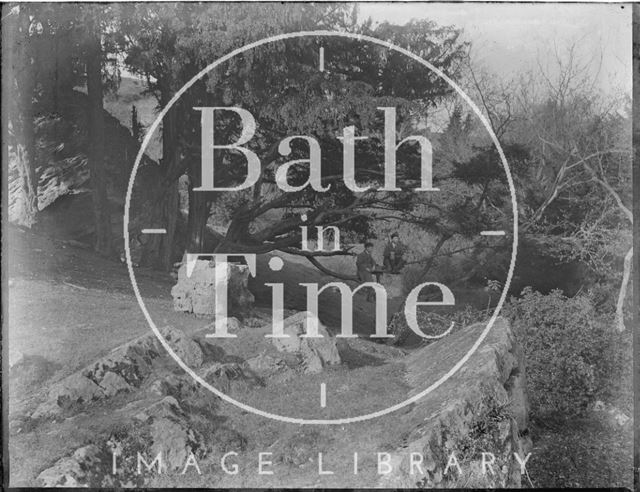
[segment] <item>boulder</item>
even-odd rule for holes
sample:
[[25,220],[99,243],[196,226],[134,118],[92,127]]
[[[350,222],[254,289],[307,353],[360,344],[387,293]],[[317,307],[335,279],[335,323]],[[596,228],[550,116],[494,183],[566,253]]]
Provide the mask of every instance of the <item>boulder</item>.
[[[216,290],[215,269],[211,261],[203,260],[195,260],[192,265],[194,269],[189,273],[187,263],[183,262],[178,271],[177,282],[172,289],[171,293],[173,298],[175,310],[203,316],[215,316],[215,294]],[[220,263],[219,266],[227,268],[228,283],[227,288],[228,314],[241,317],[247,314],[252,309],[255,298],[248,288],[249,266],[232,263]]]
[[278,351],[284,352],[295,353],[299,355],[301,359],[306,372],[314,373],[321,372],[326,365],[340,364],[341,360],[336,343],[336,339],[330,335],[322,323],[316,318],[320,338],[312,338],[302,337],[307,331],[307,321],[315,315],[308,311],[303,311],[290,316],[284,320],[284,333],[288,337],[276,338],[271,338],[272,342]]

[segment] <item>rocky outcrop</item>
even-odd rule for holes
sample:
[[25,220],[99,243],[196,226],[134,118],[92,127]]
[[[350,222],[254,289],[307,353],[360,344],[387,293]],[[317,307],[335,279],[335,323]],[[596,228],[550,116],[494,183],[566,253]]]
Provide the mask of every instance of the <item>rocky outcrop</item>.
[[[383,476],[379,485],[389,488],[439,487],[520,487],[521,468],[515,453],[524,462],[530,448],[528,433],[528,403],[525,386],[525,370],[523,354],[506,321],[500,317],[495,323],[485,341],[460,370],[439,387],[416,402],[409,413],[402,416],[408,423],[409,428],[396,452],[392,454],[392,473]],[[424,381],[434,381],[445,375],[454,362],[459,360],[481,332],[485,325],[476,323],[410,355],[407,360],[407,381],[414,389],[412,395],[424,390]],[[411,453],[421,457],[419,466],[411,466]],[[459,465],[452,464],[454,459]]]
[[339,364],[341,361],[335,338],[330,335],[327,330],[317,318],[318,332],[321,338],[306,338],[300,336],[308,332],[306,327],[308,320],[315,315],[307,311],[303,311],[284,319],[284,334],[288,337],[271,338],[272,342],[277,349],[282,352],[296,353],[300,356],[305,372],[312,373],[316,373],[321,372],[326,365]]
[[[72,406],[87,401],[103,399],[97,407],[110,409],[117,425],[103,428],[104,440],[88,439],[80,443],[84,446],[61,458],[38,475],[38,484],[48,486],[81,486],[104,487],[147,485],[154,473],[137,475],[137,451],[143,454],[148,464],[161,452],[163,472],[178,478],[192,454],[198,461],[222,450],[244,450],[248,441],[220,411],[217,398],[166,361],[169,356],[151,333],[123,346],[52,387],[39,415],[51,416],[44,411],[54,407],[53,416],[88,419],[93,406]],[[396,419],[392,433],[384,432],[384,441],[370,441],[379,447],[371,448],[389,454],[389,473],[356,477],[369,487],[399,488],[456,487],[519,487],[522,469],[514,453],[524,462],[529,452],[528,413],[523,356],[507,322],[499,318],[485,340],[459,371],[430,393],[387,419]],[[163,330],[166,340],[210,384],[241,401],[258,393],[286,394],[291,378],[316,378],[303,373],[322,371],[330,364],[342,364],[336,370],[355,378],[362,370],[399,371],[394,383],[405,388],[401,378],[405,377],[410,397],[419,393],[428,385],[442,378],[475,342],[485,326],[475,325],[459,330],[430,345],[410,352],[360,339],[336,339],[319,323],[320,338],[302,338],[309,314],[303,311],[285,319],[286,339],[266,338],[254,328],[239,326],[238,337],[259,345],[246,360],[196,331],[194,339],[171,327]],[[298,467],[310,462],[327,443],[323,430],[305,426],[309,432],[282,436],[269,447],[283,456],[283,464]],[[119,452],[118,474],[111,474],[112,450]],[[32,424],[50,425],[45,419]],[[370,425],[387,425],[380,419]]]
[[[159,357],[166,355],[166,351],[154,334],[150,333],[114,349],[111,353],[92,364],[60,381],[52,386],[45,401],[37,407],[30,417],[34,419],[52,417],[62,414],[64,410],[76,405],[110,397],[122,392],[128,392],[140,387],[145,379],[151,374],[153,361]],[[161,331],[165,339],[180,358],[191,367],[197,368],[203,363],[203,354],[198,343],[187,337],[179,330],[165,326]]]
[[[177,283],[172,289],[171,293],[173,298],[175,310],[203,316],[215,316],[215,290],[222,287],[216,286],[215,269],[211,261],[205,260],[195,260],[191,266],[184,261],[178,271]],[[249,270],[248,266],[231,263],[218,264],[222,268],[226,266],[228,282],[227,291],[227,307],[229,315],[242,317],[248,313],[252,307],[255,299],[248,287]],[[192,265],[193,270],[189,271]]]
[[[37,478],[38,483],[45,487],[130,487],[142,484],[143,476],[137,474],[137,451],[135,456],[128,456],[125,451],[130,452],[132,446],[139,451],[146,463],[153,463],[156,456],[160,456],[160,460],[154,465],[161,468],[162,473],[179,471],[183,468],[190,455],[201,458],[203,453],[204,436],[191,424],[189,416],[174,397],[168,396],[143,408],[136,408],[137,401],[120,411],[127,413],[135,413],[132,420],[137,432],[130,431],[124,435],[111,437],[108,442],[98,445],[92,444],[79,448],[70,455],[60,459],[52,466],[41,472]],[[115,474],[113,468],[113,458],[115,454],[117,463]],[[141,472],[149,471],[141,466]]]
[[[67,233],[72,231],[75,237],[83,237],[92,233],[93,219],[89,205],[87,214],[83,214],[81,223],[63,224],[70,219],[63,209],[55,210],[52,206],[65,197],[90,196],[90,175],[87,156],[90,143],[87,132],[87,95],[73,90],[60,105],[58,112],[38,117],[34,122],[36,141],[36,156],[38,177],[38,208],[42,213],[38,221],[58,226]],[[123,205],[129,173],[140,145],[128,129],[107,111],[103,111],[105,141],[111,144],[105,146],[104,164],[106,175],[106,187],[109,200],[115,204]],[[7,165],[8,187],[8,217],[11,222],[24,223],[24,201],[16,155],[11,148]],[[114,219],[121,218],[122,212],[113,206],[112,214]],[[143,159],[143,165],[155,163],[146,154]],[[47,227],[53,233],[57,228]],[[119,232],[114,227],[114,234]]]
[[106,456],[102,456],[101,450],[95,445],[89,445],[77,449],[71,456],[65,457],[59,460],[51,467],[40,473],[37,479],[40,484],[45,487],[80,487],[84,486],[90,482],[90,474],[89,470],[95,469],[96,465],[104,465],[103,461]]
[[190,454],[196,455],[200,452],[204,439],[202,435],[190,425],[188,416],[174,397],[168,396],[135,415],[134,420],[148,427],[151,440],[149,448],[151,457],[161,454],[167,471],[175,471],[182,468]]

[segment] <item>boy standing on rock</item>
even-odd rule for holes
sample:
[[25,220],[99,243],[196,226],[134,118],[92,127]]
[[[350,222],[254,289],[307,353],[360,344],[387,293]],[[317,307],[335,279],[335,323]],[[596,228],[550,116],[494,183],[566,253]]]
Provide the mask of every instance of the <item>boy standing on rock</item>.
[[[374,274],[376,277],[376,281],[379,282],[380,268],[375,261],[372,255],[373,247],[373,243],[367,241],[364,251],[358,255],[356,260],[357,276],[360,282],[374,282]],[[372,289],[368,289],[367,297],[367,301],[374,299],[374,292]]]

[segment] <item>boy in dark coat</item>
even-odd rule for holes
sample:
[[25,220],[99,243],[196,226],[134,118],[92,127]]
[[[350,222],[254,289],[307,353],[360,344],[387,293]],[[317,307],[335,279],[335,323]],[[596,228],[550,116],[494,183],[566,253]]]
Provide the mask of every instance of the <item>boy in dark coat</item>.
[[[379,282],[379,267],[376,263],[372,255],[373,245],[371,242],[366,242],[364,251],[358,255],[356,260],[357,274],[358,279],[362,282],[374,282],[374,273],[376,276],[376,281]],[[367,301],[372,301],[375,296],[373,289],[369,288],[367,294]]]
[[358,279],[362,282],[373,282],[374,280],[373,273],[377,266],[375,261],[372,256],[373,246],[372,242],[366,242],[364,251],[357,256],[356,263]]

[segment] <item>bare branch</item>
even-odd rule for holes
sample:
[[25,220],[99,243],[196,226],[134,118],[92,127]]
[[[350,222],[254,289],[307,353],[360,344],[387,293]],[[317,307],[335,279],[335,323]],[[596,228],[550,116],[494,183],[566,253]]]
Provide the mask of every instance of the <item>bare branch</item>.
[[312,256],[307,256],[307,260],[319,270],[324,273],[333,277],[348,281],[359,282],[359,279],[355,276],[350,276],[341,274],[333,271],[323,266],[317,259]]

